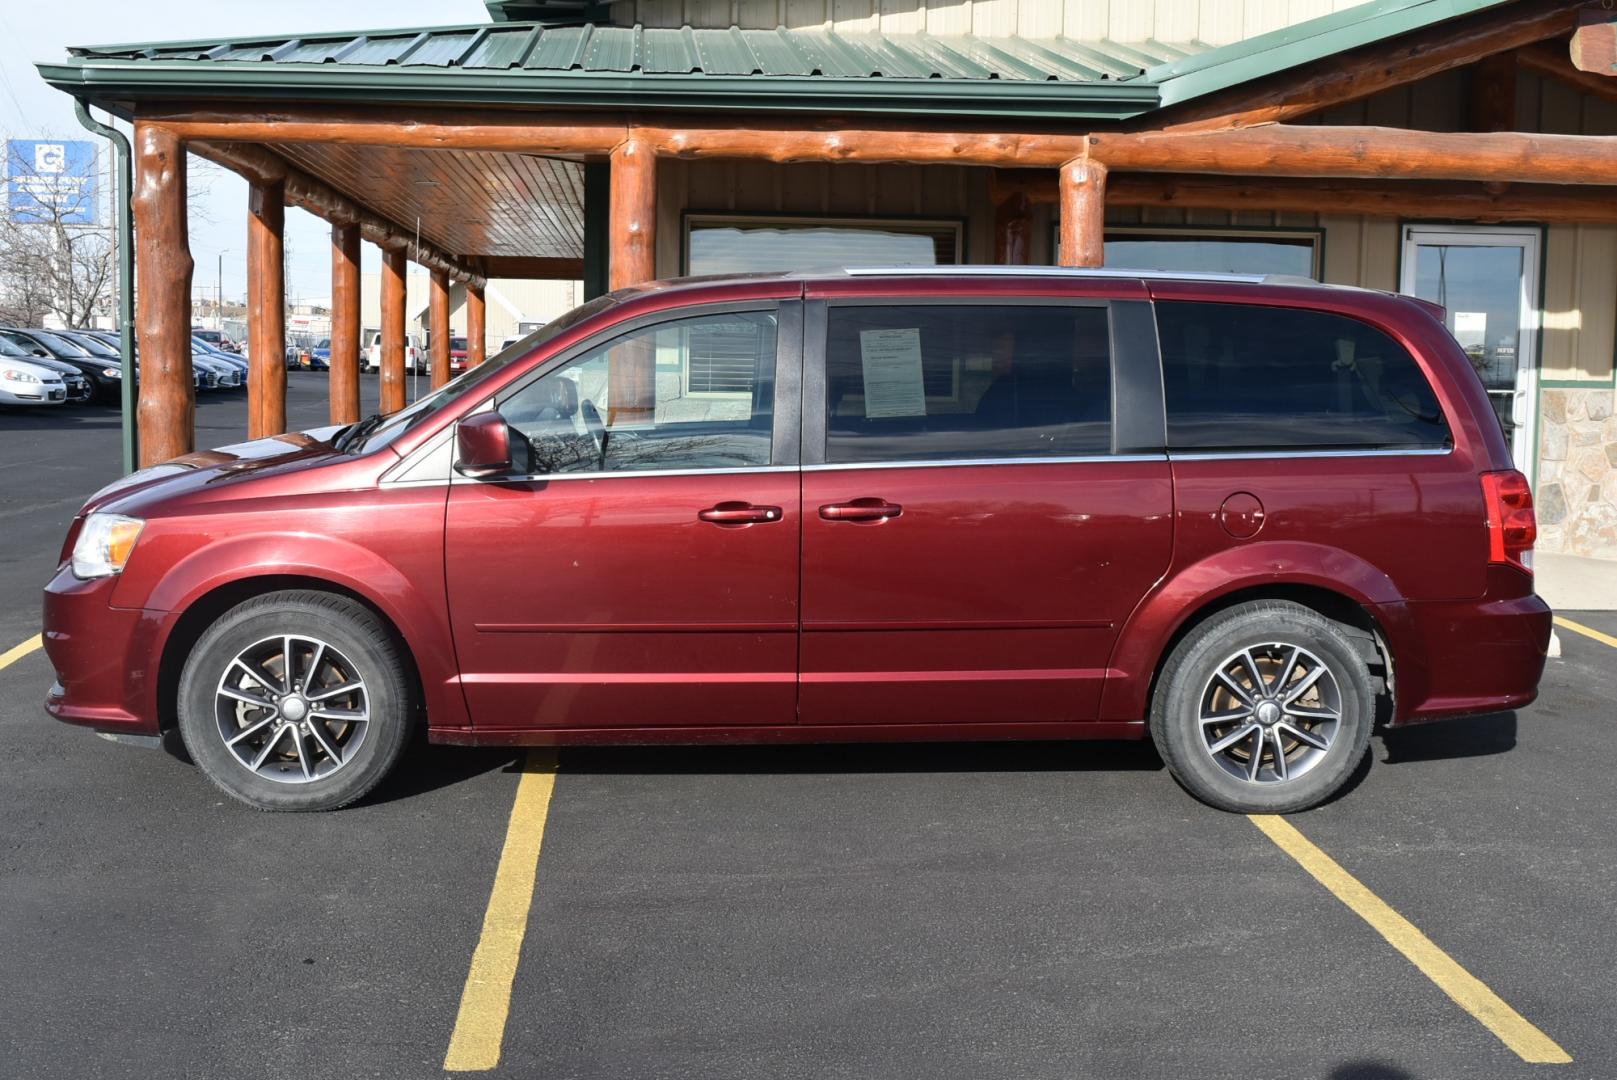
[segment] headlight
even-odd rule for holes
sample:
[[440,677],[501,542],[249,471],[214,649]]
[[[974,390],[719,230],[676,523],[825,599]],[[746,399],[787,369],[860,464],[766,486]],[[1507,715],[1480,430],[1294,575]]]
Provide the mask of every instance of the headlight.
[[106,513],[92,513],[87,517],[76,542],[71,560],[73,573],[81,580],[120,574],[129,558],[145,523],[141,519]]
[[122,368],[114,367],[103,368],[101,373],[104,377],[111,378],[122,378]]
[[41,381],[34,375],[17,369],[6,369],[0,372],[0,379],[15,382],[36,384]]

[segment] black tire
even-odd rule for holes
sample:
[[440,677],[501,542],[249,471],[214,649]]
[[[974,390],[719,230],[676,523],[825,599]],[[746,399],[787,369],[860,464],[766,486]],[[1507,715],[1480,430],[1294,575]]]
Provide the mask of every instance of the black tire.
[[[1366,658],[1374,655],[1373,638],[1362,630],[1336,622],[1307,607],[1287,601],[1267,600],[1239,604],[1208,619],[1182,639],[1163,667],[1153,697],[1149,726],[1153,740],[1176,781],[1192,795],[1211,806],[1238,813],[1281,814],[1305,810],[1331,798],[1350,780],[1364,758],[1375,719],[1379,682],[1370,672]],[[1289,690],[1276,684],[1288,676],[1287,687],[1298,687],[1316,666],[1325,669],[1293,703],[1284,703]],[[1218,751],[1220,743],[1256,726],[1252,733]],[[1232,688],[1218,673],[1233,672],[1238,685]],[[1228,715],[1229,721],[1203,719]]]
[[[179,729],[189,756],[214,784],[231,796],[258,809],[296,812],[329,810],[348,805],[366,795],[394,769],[413,739],[415,710],[403,658],[388,629],[369,609],[347,598],[314,591],[283,591],[252,598],[227,611],[201,635],[186,661],[178,690]],[[266,761],[264,769],[284,779],[268,779],[226,745],[225,725],[234,733],[263,722],[269,728],[253,738],[260,747],[286,720],[283,707],[236,706],[219,696],[226,671],[236,671],[236,658],[273,640],[287,638],[320,644],[330,651],[298,657],[294,644],[293,689],[300,674],[312,684],[325,672],[329,685],[352,685],[357,678],[364,696],[339,696],[335,702],[370,717],[362,726],[333,721],[321,729],[342,757],[327,756],[313,735],[303,740],[294,723]],[[266,698],[274,688],[254,676],[236,684]],[[317,706],[303,700],[297,711],[307,717],[303,730],[315,720]],[[285,665],[257,669],[276,684]],[[311,780],[304,752],[317,768]]]

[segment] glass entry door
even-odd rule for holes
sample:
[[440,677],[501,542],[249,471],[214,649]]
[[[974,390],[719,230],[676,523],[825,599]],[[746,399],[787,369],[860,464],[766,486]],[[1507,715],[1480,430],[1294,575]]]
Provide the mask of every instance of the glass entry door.
[[1538,282],[1540,233],[1538,229],[1408,225],[1403,231],[1400,291],[1444,306],[1446,323],[1480,375],[1510,443],[1517,468],[1527,471],[1532,457],[1539,287]]

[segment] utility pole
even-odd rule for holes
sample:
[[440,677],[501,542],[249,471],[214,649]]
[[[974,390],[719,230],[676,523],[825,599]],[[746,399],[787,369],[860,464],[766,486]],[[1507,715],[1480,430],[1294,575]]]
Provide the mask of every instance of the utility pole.
[[223,325],[222,290],[222,267],[223,255],[231,249],[221,249],[218,254],[216,278],[216,328],[222,335]]

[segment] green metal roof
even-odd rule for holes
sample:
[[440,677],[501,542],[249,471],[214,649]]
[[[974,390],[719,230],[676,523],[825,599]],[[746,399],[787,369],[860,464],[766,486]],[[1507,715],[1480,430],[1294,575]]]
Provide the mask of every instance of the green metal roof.
[[103,100],[218,96],[311,99],[471,102],[904,113],[908,112],[1114,119],[1137,115],[1157,105],[1157,89],[1141,76],[1149,68],[1187,59],[1206,48],[1196,43],[1179,44],[836,32],[829,30],[669,29],[527,22],[231,40],[131,44],[71,49],[67,63],[39,65],[45,80],[66,91]]
[[599,13],[597,0],[486,0],[494,23],[244,39],[145,43],[72,48],[67,62],[38,65],[47,82],[73,95],[107,104],[145,100],[216,98],[421,104],[487,104],[947,115],[1032,119],[1121,120],[1507,2],[1503,0],[1379,0],[1220,48],[1191,43],[1092,41],[836,31],[826,29],[654,28],[578,22],[580,15]]

